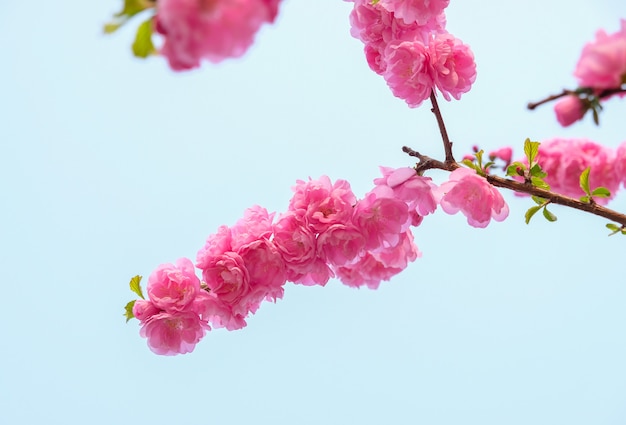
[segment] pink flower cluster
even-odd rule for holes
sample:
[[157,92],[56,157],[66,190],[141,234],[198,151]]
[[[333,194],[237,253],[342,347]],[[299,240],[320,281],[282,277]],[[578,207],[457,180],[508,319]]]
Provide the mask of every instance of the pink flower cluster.
[[324,285],[334,276],[351,288],[365,286],[373,289],[403,270],[420,255],[409,227],[421,225],[423,217],[434,212],[439,198],[444,211],[450,213],[463,212],[472,226],[485,227],[491,219],[503,220],[509,211],[499,193],[483,178],[466,168],[453,171],[450,181],[437,188],[430,178],[418,176],[413,168],[396,169],[381,167],[382,177],[374,180],[374,188],[361,199],[357,199],[346,180],[338,180],[333,183],[326,175],[316,180],[297,181],[287,211],[277,217],[260,206],[250,207],[233,227],[221,226],[215,234],[210,235],[197,255],[196,264],[202,275],[201,283],[190,260],[181,259],[175,264],[160,265],[149,277],[147,289],[149,300],[136,300],[132,312],[142,325],[141,333],[154,353],[169,355],[190,352],[207,331],[213,328],[240,329],[246,326],[246,318],[257,311],[263,301],[282,298],[286,281],[307,285]]
[[277,16],[280,0],[159,0],[157,4],[156,31],[164,36],[164,42],[160,51],[168,60],[171,68],[178,71],[199,67],[201,59],[216,63],[228,58],[240,57],[253,42],[255,34],[263,23],[272,23]]
[[[589,183],[592,190],[598,187],[605,187],[612,193],[610,198],[593,198],[598,204],[607,204],[612,199],[620,187],[620,183],[626,183],[626,141],[617,151],[586,139],[570,139],[554,138],[540,143],[537,161],[548,176],[543,180],[550,185],[552,191],[569,197],[578,198],[585,195],[580,186],[580,175],[586,168],[590,167]],[[527,164],[526,160],[518,161]]]
[[470,48],[445,30],[445,21],[444,9],[448,6],[449,0],[381,0],[377,2],[370,0],[352,0],[355,4],[350,16],[352,35],[365,43],[365,54],[370,68],[384,78],[394,95],[405,100],[410,107],[418,107],[436,87],[448,101],[452,98],[459,100],[462,94],[468,92],[476,77],[476,68],[473,55]]
[[[580,87],[590,89],[596,96],[607,90],[620,89],[626,82],[626,20],[622,19],[620,30],[612,34],[608,34],[603,30],[599,30],[596,35],[596,40],[588,43],[584,47],[574,73]],[[577,95],[568,95],[556,103],[554,108],[558,122],[564,127],[568,126],[581,119],[591,106],[587,99],[582,99]],[[611,97],[607,95],[604,99]],[[623,96],[623,92],[618,95]]]
[[184,354],[193,351],[195,346],[210,328],[206,318],[203,314],[204,307],[200,301],[202,293],[199,279],[196,276],[194,266],[190,260],[184,258],[179,260],[174,264],[162,264],[150,275],[147,286],[149,300],[137,300],[133,307],[133,314],[142,324],[140,335],[147,339],[149,348],[157,354],[166,355]]

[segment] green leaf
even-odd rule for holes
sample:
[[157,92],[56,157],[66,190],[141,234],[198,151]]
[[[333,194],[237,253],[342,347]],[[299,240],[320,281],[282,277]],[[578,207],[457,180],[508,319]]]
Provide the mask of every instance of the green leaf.
[[519,174],[517,170],[520,169],[525,172],[526,168],[526,167],[523,163],[519,162],[514,162],[507,167],[506,175],[509,176],[519,176]]
[[541,205],[545,204],[548,201],[544,198],[543,198],[536,196],[531,196],[531,198],[536,204]]
[[581,197],[580,196],[579,200],[584,203],[590,203],[591,201],[591,197],[586,195]]
[[526,224],[530,224],[529,223],[534,214],[542,208],[542,206],[534,206],[530,208],[529,208],[526,213],[525,216],[525,220]]
[[595,197],[602,197],[600,198],[610,197],[611,195],[610,191],[607,188],[603,187],[598,187],[592,191],[591,195]]
[[544,216],[548,221],[553,222],[557,221],[557,217],[546,208],[544,208],[543,213]]
[[532,176],[541,178],[545,178],[547,176],[547,172],[546,174],[538,163],[535,163],[530,170],[531,177]]
[[524,146],[524,152],[526,156],[531,168],[535,163],[535,161],[538,154],[538,151],[540,143],[538,142],[532,142],[528,137],[525,141]]
[[599,125],[599,117],[598,110],[595,108],[591,108],[592,112],[593,120],[596,125]]
[[154,19],[150,18],[143,22],[138,28],[135,40],[132,46],[133,53],[136,57],[145,58],[156,53],[156,50],[152,41],[153,25],[153,20]]
[[140,284],[142,277],[143,276],[137,275],[130,280],[130,287],[131,291],[138,295],[140,298],[145,299],[143,294],[142,291]]
[[115,14],[112,21],[104,25],[104,32],[108,34],[113,33],[123,25],[131,18],[137,14],[147,9],[156,7],[155,1],[151,0],[124,0],[124,5],[122,10]]
[[126,323],[131,319],[135,317],[133,313],[133,308],[136,301],[137,300],[133,300],[133,301],[128,302],[125,307],[125,311],[124,315],[126,318]]
[[586,195],[591,196],[591,193],[589,185],[589,181],[590,167],[587,167],[581,174],[579,180],[579,181],[580,186]]
[[621,230],[621,227],[617,225],[612,223],[610,223],[606,224],[606,226],[609,230],[616,231],[616,232]]
[[460,162],[463,164],[472,169],[476,171],[480,171],[480,170],[479,166],[475,164],[475,163],[468,159],[464,159]]
[[531,177],[531,182],[533,186],[538,188],[546,190],[550,190],[550,186],[542,179],[538,177],[533,177],[535,176]]

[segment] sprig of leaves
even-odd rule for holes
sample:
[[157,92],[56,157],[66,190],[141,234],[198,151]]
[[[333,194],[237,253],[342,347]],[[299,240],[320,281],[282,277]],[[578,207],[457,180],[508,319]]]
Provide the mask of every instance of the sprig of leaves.
[[545,199],[537,196],[531,196],[532,200],[538,205],[536,205],[528,209],[525,215],[525,221],[528,225],[531,219],[538,211],[543,209],[543,214],[544,218],[550,222],[554,222],[557,221],[557,217],[553,213],[547,209],[547,205],[550,204],[550,200]]
[[550,187],[544,180],[547,175],[543,170],[537,160],[540,143],[538,142],[534,142],[527,138],[524,144],[524,152],[528,161],[528,165],[518,161],[511,163],[507,169],[506,176],[520,176],[524,178],[525,183],[530,184],[535,187],[550,191]]
[[475,170],[478,174],[484,177],[489,173],[489,168],[495,164],[495,162],[490,160],[483,165],[483,159],[484,151],[482,149],[474,153],[475,160],[465,159],[464,158],[461,162],[470,168]]
[[615,234],[620,233],[623,235],[626,235],[626,226],[622,225],[621,226],[613,223],[605,224],[607,228],[612,231],[608,236],[611,236]]
[[114,15],[112,20],[104,25],[104,32],[108,34],[115,32],[117,30],[127,22],[134,16],[148,9],[154,8],[157,3],[153,0],[124,0],[124,4],[122,10]]
[[586,195],[581,197],[579,201],[586,203],[594,203],[594,197],[605,198],[612,196],[610,192],[606,187],[598,187],[593,190],[590,189],[589,180],[590,171],[590,167],[588,167],[581,173],[579,181],[580,186]]
[[[141,299],[145,299],[140,285],[141,280],[142,276],[137,275],[131,279],[129,284],[131,291],[138,295]],[[133,308],[136,300],[132,300],[126,304],[124,316],[126,317],[126,322],[135,317],[133,313]]]

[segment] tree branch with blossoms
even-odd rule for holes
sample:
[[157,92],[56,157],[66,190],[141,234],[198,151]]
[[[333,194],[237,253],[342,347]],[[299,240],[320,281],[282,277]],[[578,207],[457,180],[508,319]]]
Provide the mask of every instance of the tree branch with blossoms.
[[[368,67],[383,78],[393,94],[415,109],[429,98],[443,140],[444,161],[430,158],[406,146],[402,150],[419,161],[414,167],[383,167],[371,190],[359,199],[345,180],[332,181],[328,176],[296,181],[291,199],[283,213],[270,212],[258,205],[248,208],[235,224],[218,228],[198,251],[195,262],[185,258],[158,266],[148,277],[145,298],[141,285],[141,276],[132,277],[129,287],[139,298],[126,304],[125,317],[138,319],[150,349],[160,355],[190,353],[206,332],[220,327],[231,331],[241,329],[264,302],[283,298],[286,283],[325,286],[333,277],[349,287],[374,289],[402,271],[421,255],[411,232],[440,207],[447,214],[462,213],[470,226],[480,228],[509,217],[509,208],[498,188],[530,196],[535,204],[525,214],[526,223],[540,210],[549,222],[557,219],[546,207],[554,203],[610,219],[613,233],[626,234],[626,215],[604,207],[626,183],[626,142],[615,151],[585,139],[555,139],[524,143],[524,157],[514,161],[510,146],[486,154],[477,147],[459,163],[454,159],[453,148],[436,97],[458,100],[470,90],[476,78],[476,66],[471,48],[446,30],[445,11],[451,0],[350,0],[354,5],[349,17],[352,36],[362,41]],[[199,68],[204,60],[213,63],[242,56],[252,43],[261,25],[273,23],[280,9],[281,0],[245,0],[234,2],[223,0],[124,0],[123,8],[104,29],[110,34],[139,14],[147,18],[138,27],[132,49],[137,57],[163,56],[174,72]],[[573,124],[591,110],[597,123],[603,101],[626,94],[626,20],[621,20],[621,29],[612,35],[599,30],[594,41],[585,46],[574,73],[580,86],[529,105],[529,109],[560,98],[555,107],[557,119],[564,126]],[[438,185],[423,174],[432,168],[450,172],[447,180]],[[492,174],[496,169],[504,170],[505,176]]]

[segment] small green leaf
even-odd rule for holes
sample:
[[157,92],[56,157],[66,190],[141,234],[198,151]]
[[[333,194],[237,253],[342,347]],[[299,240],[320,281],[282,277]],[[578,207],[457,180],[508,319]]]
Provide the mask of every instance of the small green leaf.
[[598,187],[592,191],[591,195],[595,197],[602,197],[600,198],[610,197],[611,195],[610,191],[607,188],[603,187]]
[[108,34],[113,33],[127,22],[131,18],[137,14],[147,9],[155,7],[155,1],[151,0],[124,0],[124,5],[122,10],[115,14],[112,21],[104,25],[104,32]]
[[475,163],[468,159],[464,159],[460,162],[463,164],[472,169],[476,171],[480,171],[480,170],[479,166],[475,164]]
[[138,28],[135,40],[132,46],[133,53],[136,57],[145,58],[157,52],[152,41],[153,25],[153,19],[151,18],[142,23]]
[[534,206],[530,208],[529,208],[526,213],[525,216],[525,220],[526,224],[530,224],[529,223],[534,214],[542,208],[541,206]]
[[609,230],[616,231],[620,231],[621,227],[617,225],[612,223],[609,223],[605,225]]
[[542,178],[544,178],[547,176],[547,172],[546,174],[541,167],[537,162],[536,164],[534,164],[530,171],[531,176]]
[[542,179],[538,177],[531,177],[531,182],[533,186],[538,188],[546,190],[550,190],[550,186]]
[[140,298],[145,299],[143,294],[142,291],[140,284],[142,277],[143,276],[137,275],[130,280],[130,287],[131,291],[138,295]]
[[528,137],[525,141],[524,146],[524,151],[529,163],[531,167],[534,166],[536,158],[538,154],[538,151],[540,143],[538,142],[532,142]]
[[541,205],[542,205],[547,202],[547,200],[543,198],[536,196],[531,196],[531,198],[536,204]]
[[586,195],[581,197],[580,196],[579,200],[584,203],[590,203],[591,201],[591,197]]
[[128,302],[125,307],[125,311],[124,315],[126,318],[126,323],[131,319],[135,317],[133,313],[133,308],[136,301],[137,300],[133,300],[133,301]]
[[599,125],[599,117],[598,110],[595,108],[591,108],[592,112],[593,120],[596,125]]
[[543,213],[544,216],[548,221],[553,222],[557,221],[557,217],[546,208],[544,208]]
[[507,167],[506,175],[509,176],[519,176],[518,169],[521,169],[522,171],[526,171],[526,167],[523,163],[519,162],[514,162]]
[[591,193],[589,185],[589,181],[590,167],[587,167],[581,174],[579,180],[580,187],[581,187],[585,194],[589,195],[590,197]]

